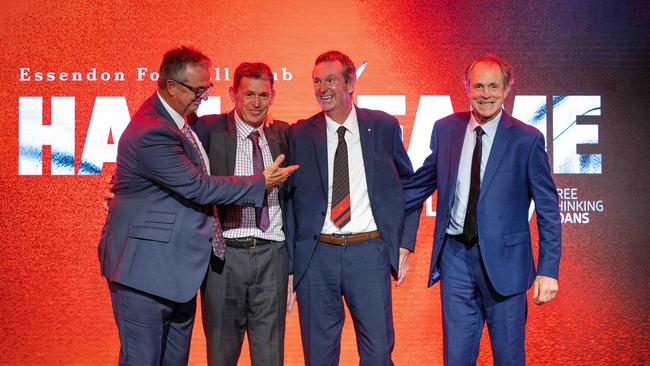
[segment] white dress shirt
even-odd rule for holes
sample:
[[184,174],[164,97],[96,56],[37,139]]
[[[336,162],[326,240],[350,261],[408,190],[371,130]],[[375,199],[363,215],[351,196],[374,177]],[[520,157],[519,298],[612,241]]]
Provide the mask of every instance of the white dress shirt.
[[[454,235],[462,234],[469,196],[471,181],[471,168],[474,148],[476,144],[476,133],[474,129],[479,126],[472,113],[465,133],[459,166],[455,192],[454,201],[452,205],[450,221],[446,231],[447,234]],[[482,140],[480,176],[482,186],[483,178],[496,132],[502,114],[501,110],[498,115],[491,121],[481,126],[484,132]]]
[[[356,111],[354,106],[344,123],[340,125],[325,114],[327,139],[328,169],[328,178],[327,211],[324,224],[321,233],[326,234],[343,234],[365,232],[378,230],[372,212],[369,198],[358,123]],[[347,145],[350,192],[351,219],[343,228],[339,229],[330,218],[333,182],[334,157],[338,142],[338,135],[337,130],[341,125],[347,130],[344,136]]]

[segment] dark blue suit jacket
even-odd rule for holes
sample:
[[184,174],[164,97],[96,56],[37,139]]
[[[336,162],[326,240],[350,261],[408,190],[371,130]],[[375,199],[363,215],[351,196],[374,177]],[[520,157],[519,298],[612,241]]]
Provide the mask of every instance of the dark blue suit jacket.
[[[401,180],[413,174],[412,166],[402,143],[400,126],[395,118],[383,112],[356,108],[368,191],[372,212],[383,242],[389,246],[390,260],[393,272],[397,272],[400,246],[413,250],[420,212],[416,210],[404,219],[404,197]],[[307,269],[318,242],[318,238],[324,223],[327,207],[328,166],[326,124],[324,113],[321,112],[305,120],[299,121],[290,127],[290,148],[293,163],[301,166],[290,178],[290,199],[288,207],[287,230],[287,239],[290,258],[290,270],[294,275],[294,285],[298,286],[301,278]]]
[[180,303],[187,302],[194,297],[205,276],[210,257],[213,220],[210,204],[241,204],[261,207],[265,190],[265,181],[261,174],[251,177],[230,177],[208,176],[202,172],[198,153],[192,144],[183,134],[167,112],[155,93],[146,100],[134,116],[122,135],[118,145],[117,166],[113,182],[114,199],[110,202],[110,208],[98,248],[102,274],[111,281]]
[[[539,254],[537,274],[558,278],[561,249],[561,226],[556,187],[552,179],[543,136],[539,131],[503,112],[493,143],[482,182],[477,210],[477,217],[481,255],[490,281],[499,294],[506,296],[526,291],[533,283],[536,273],[533,257],[528,217],[530,201],[534,199],[539,235]],[[438,261],[446,230],[448,226],[453,202],[464,135],[470,118],[470,112],[452,114],[436,122],[433,129],[430,146],[432,152],[423,165],[405,184],[407,211],[418,208],[437,188],[438,194],[434,241],[430,270],[429,287],[440,279]]]

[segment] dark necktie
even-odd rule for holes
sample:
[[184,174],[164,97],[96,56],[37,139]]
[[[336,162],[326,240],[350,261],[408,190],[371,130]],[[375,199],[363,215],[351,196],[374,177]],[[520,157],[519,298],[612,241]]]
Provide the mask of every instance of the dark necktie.
[[[264,168],[263,155],[259,143],[260,133],[256,130],[249,134],[248,138],[252,140],[253,154],[253,168],[254,174],[259,174],[263,173],[265,166]],[[258,228],[264,232],[269,228],[270,224],[267,195],[265,192],[263,207],[259,208],[255,208],[256,224]]]
[[[214,254],[221,259],[224,259],[225,255],[225,243],[216,205],[213,208],[213,214],[214,218],[213,231],[212,245]],[[200,164],[203,172],[207,175],[208,173],[204,160],[196,140],[191,132],[189,125],[186,122],[181,130],[184,134],[192,144],[195,150],[199,157]]]
[[347,145],[344,136],[346,131],[346,127],[340,126],[337,131],[338,135],[338,144],[335,153],[333,171],[333,185],[332,192],[331,213],[330,218],[337,227],[341,228],[347,224],[351,219],[350,196],[349,178]]
[[484,132],[480,126],[475,127],[476,143],[473,152],[471,170],[471,179],[469,196],[463,229],[463,236],[465,243],[474,244],[478,242],[477,211],[477,205],[480,192],[480,186],[481,180],[480,173],[482,154],[482,136]]

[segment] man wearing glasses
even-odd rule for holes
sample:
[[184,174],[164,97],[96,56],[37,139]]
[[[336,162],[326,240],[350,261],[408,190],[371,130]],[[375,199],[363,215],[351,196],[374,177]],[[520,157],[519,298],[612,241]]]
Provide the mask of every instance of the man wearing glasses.
[[187,365],[196,304],[196,294],[205,276],[211,252],[223,259],[225,243],[214,204],[233,204],[262,207],[266,189],[280,186],[296,167],[279,168],[282,156],[260,174],[235,177],[210,176],[208,159],[197,138],[185,121],[185,117],[195,112],[212,87],[209,71],[212,63],[205,55],[191,48],[181,47],[166,52],[161,63],[158,91],[144,102],[123,133],[118,144],[117,166],[112,185],[113,197],[98,249],[102,273],[107,279],[121,344],[119,365]]

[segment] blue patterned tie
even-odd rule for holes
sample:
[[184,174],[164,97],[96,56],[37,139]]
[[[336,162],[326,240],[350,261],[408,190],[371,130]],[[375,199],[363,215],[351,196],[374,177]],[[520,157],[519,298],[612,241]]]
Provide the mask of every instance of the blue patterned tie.
[[[216,205],[213,205],[213,214],[214,218],[213,231],[212,245],[214,254],[220,259],[224,259],[226,247]],[[199,157],[200,164],[202,169],[205,174],[209,174],[202,155],[198,145],[190,129],[189,125],[186,122],[181,130],[184,134],[192,144],[195,150]]]

